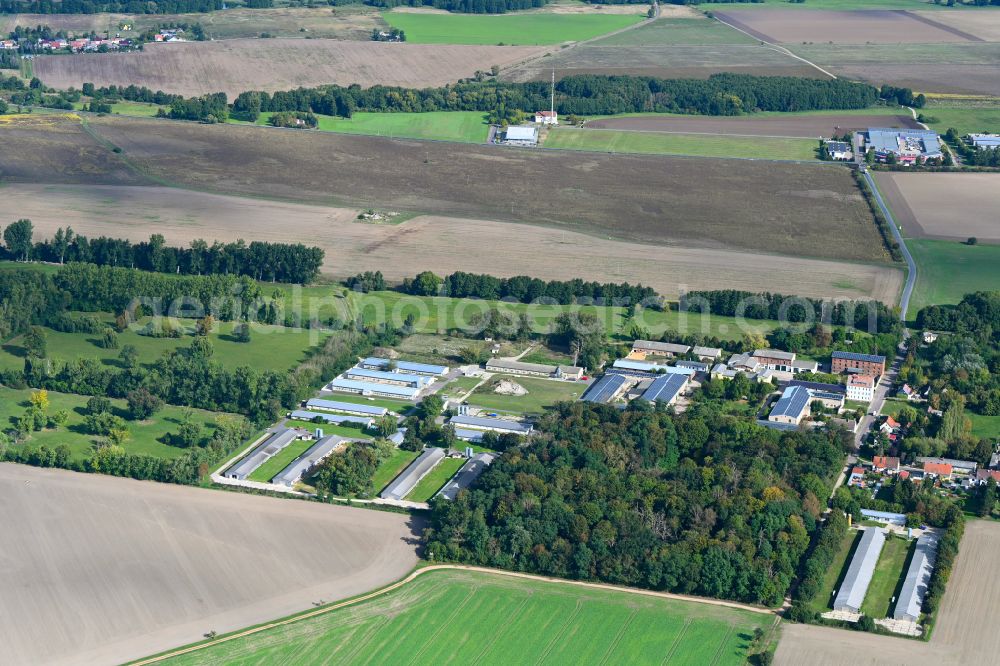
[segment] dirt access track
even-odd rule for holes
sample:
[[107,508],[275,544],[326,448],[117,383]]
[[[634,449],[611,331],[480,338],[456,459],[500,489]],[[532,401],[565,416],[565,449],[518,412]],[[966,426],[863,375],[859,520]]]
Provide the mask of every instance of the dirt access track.
[[970,237],[1000,243],[1000,173],[929,173],[881,172],[875,177],[898,223],[902,225],[908,236],[964,240]]
[[483,272],[483,248],[502,247],[516,237],[521,249],[490,265],[488,272],[502,277],[527,274],[546,279],[571,279],[583,277],[601,282],[642,282],[668,297],[677,297],[681,289],[734,289],[754,291],[786,291],[812,297],[874,298],[894,304],[901,285],[901,271],[885,266],[852,264],[850,278],[845,280],[844,265],[838,262],[709,249],[692,249],[607,240],[580,233],[520,224],[428,216],[421,216],[393,226],[356,222],[357,210],[286,203],[154,187],[88,186],[49,186],[8,184],[3,190],[6,204],[18,216],[32,219],[38,237],[50,237],[58,227],[70,226],[79,234],[145,240],[153,233],[163,233],[168,243],[187,245],[192,240],[259,240],[317,245],[325,250],[324,272],[340,279],[368,270],[381,270],[388,280],[399,281],[428,269],[442,275],[456,271]]
[[926,642],[826,627],[785,623],[774,662],[778,666],[840,666],[846,663],[858,666],[878,665],[943,666],[996,663],[996,655],[1000,653],[1000,632],[995,631],[1000,621],[1000,578],[993,574],[1000,566],[1000,523],[986,520],[969,520],[967,524],[955,567],[950,578],[930,641]]
[[903,10],[870,10],[844,11],[781,9],[755,9],[749,10],[728,9],[713,12],[723,22],[744,31],[761,40],[774,43],[801,44],[805,42],[853,44],[880,43],[936,43],[985,41],[974,35],[936,21],[926,16]]
[[34,59],[34,72],[48,87],[81,89],[83,82],[93,82],[97,87],[135,85],[187,96],[224,91],[231,101],[241,92],[255,90],[271,92],[328,84],[372,86],[434,87],[454,82],[497,64],[502,68],[544,53],[550,47],[438,45],[309,39],[234,39],[229,40],[146,45],[143,52],[41,56]]
[[375,589],[402,577],[417,564],[415,541],[419,527],[409,516],[350,508],[16,465],[0,463],[0,531],[4,536],[0,567],[0,637],[4,663],[12,665],[119,663],[201,639],[210,629],[223,633],[307,609],[318,601],[329,602]]
[[591,128],[724,135],[800,137],[805,138],[829,137],[835,134],[839,136],[845,132],[870,127],[894,127],[919,128],[909,113],[893,116],[873,114],[869,115],[841,114],[832,113],[786,117],[774,116],[755,117],[751,116],[725,117],[691,116],[641,116],[600,119],[586,122],[586,126]]

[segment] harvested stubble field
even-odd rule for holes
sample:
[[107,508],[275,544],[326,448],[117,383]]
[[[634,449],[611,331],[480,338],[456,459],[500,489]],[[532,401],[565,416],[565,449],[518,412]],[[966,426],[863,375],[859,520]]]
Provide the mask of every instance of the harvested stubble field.
[[604,129],[635,130],[639,131],[723,135],[775,137],[799,137],[806,138],[831,137],[835,132],[838,136],[847,131],[871,127],[900,127],[917,128],[918,126],[909,113],[900,114],[893,111],[889,113],[841,112],[720,117],[655,114],[602,118],[586,122],[586,127]]
[[996,95],[1000,93],[1000,43],[965,42],[936,44],[871,44],[861,45],[827,44],[789,45],[794,53],[818,64],[838,76],[868,82],[878,86],[886,83],[923,92]]
[[743,664],[755,627],[767,630],[772,620],[767,615],[670,599],[660,599],[607,590],[588,589],[555,582],[544,582],[470,571],[431,571],[382,597],[170,659],[167,665],[260,663],[337,664],[400,663],[423,665],[447,663],[480,664],[538,663],[559,664],[716,664],[723,666]]
[[838,666],[845,663],[845,654],[849,651],[851,663],[893,666],[904,663],[916,666],[934,666],[995,663],[1000,647],[1000,634],[995,630],[1000,618],[1000,579],[992,574],[1000,564],[1000,523],[994,521],[972,520],[967,523],[956,565],[949,582],[929,643],[819,626],[785,623],[774,663],[783,666],[807,664],[814,666]]
[[935,43],[981,41],[978,37],[936,21],[937,14],[920,15],[900,10],[837,11],[819,10],[804,12],[793,9],[755,9],[743,11],[726,9],[714,13],[720,20],[765,41],[792,44],[808,42],[855,44],[898,42],[903,43]]
[[886,259],[868,209],[847,170],[837,165],[800,166],[742,161],[571,153],[404,140],[242,126],[212,125],[107,116],[90,121],[92,130],[123,150],[126,158],[142,172],[178,185],[232,193],[292,198],[311,203],[329,203],[335,197],[341,204],[481,219],[495,219],[558,227],[633,241],[678,243],[720,249],[746,249],[802,256],[868,261]]
[[877,174],[877,182],[898,223],[902,225],[907,236],[964,240],[970,237],[990,241],[1000,241],[1000,173],[918,173],[882,172]]
[[210,42],[195,42],[149,45],[139,53],[40,56],[34,60],[34,74],[55,88],[81,87],[85,81],[100,86],[133,84],[189,96],[222,91],[232,99],[245,90],[277,91],[326,84],[393,85],[421,88],[443,85],[474,74],[476,70],[489,70],[494,63],[504,68],[540,54],[545,48],[517,47],[402,44],[316,39],[235,39]]
[[893,303],[901,285],[901,272],[888,266],[850,264],[851,279],[846,280],[844,263],[713,249],[697,249],[603,239],[570,230],[494,221],[421,216],[398,225],[380,225],[355,222],[356,210],[249,199],[164,188],[98,186],[76,187],[9,184],[2,190],[13,216],[32,218],[37,234],[49,237],[58,227],[71,226],[77,233],[145,240],[153,233],[162,233],[170,243],[186,244],[194,239],[233,240],[238,238],[316,244],[326,251],[325,273],[343,278],[367,270],[381,270],[387,279],[398,281],[427,269],[443,275],[454,271],[483,272],[483,248],[507,246],[516,238],[519,251],[508,253],[488,271],[499,276],[532,275],[548,279],[571,279],[583,276],[593,280],[643,282],[674,298],[682,286],[688,289],[726,288],[756,290],[789,291],[808,296],[870,297]]
[[646,23],[636,28],[577,46],[566,48],[550,56],[539,58],[505,72],[502,76],[515,81],[547,80],[554,68],[558,77],[577,74],[642,75],[670,78],[705,78],[714,73],[728,71],[748,74],[824,77],[818,70],[772,47],[762,46],[749,37],[716,21],[696,15],[689,18],[666,18]]
[[401,577],[417,563],[414,541],[421,526],[408,516],[286,500],[0,463],[0,529],[4,535],[4,566],[0,568],[0,631],[6,664],[118,663],[199,639],[210,630],[224,632],[310,608],[311,603],[345,598],[377,588]]
[[913,13],[920,17],[925,18],[975,36],[980,39],[992,42],[1000,42],[1000,12],[992,11],[931,11],[927,12],[919,11]]
[[[326,38],[369,40],[373,29],[386,27],[377,8],[358,4],[335,7],[276,7],[265,9],[236,8],[206,13],[164,14],[129,14],[107,13],[85,14],[17,14],[6,17],[8,28],[1,30],[4,34],[18,26],[47,25],[56,30],[78,33],[103,32],[118,32],[118,24],[125,23],[133,26],[131,33],[123,32],[125,37],[162,25],[200,23],[209,39],[254,38],[265,32],[275,37]],[[3,23],[4,17],[0,17],[0,27]]]

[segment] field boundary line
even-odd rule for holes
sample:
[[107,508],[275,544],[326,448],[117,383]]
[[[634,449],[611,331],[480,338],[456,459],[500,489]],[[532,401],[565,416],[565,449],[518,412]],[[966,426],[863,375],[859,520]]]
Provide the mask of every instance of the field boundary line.
[[795,54],[787,48],[781,46],[760,38],[759,36],[755,35],[724,20],[713,14],[713,18],[723,24],[741,33],[746,35],[770,48],[770,49],[798,60],[812,67],[835,80],[839,78],[837,76],[808,60]]
[[530,574],[469,565],[449,564],[438,564],[419,568],[400,580],[387,586],[366,594],[287,618],[267,623],[218,638],[139,660],[128,662],[131,666],[145,666],[227,642],[316,617],[387,594],[411,582],[418,577],[428,572],[446,570],[469,571],[586,588],[713,605],[768,615],[777,615],[779,611],[737,602],[707,598],[593,582],[568,580]]

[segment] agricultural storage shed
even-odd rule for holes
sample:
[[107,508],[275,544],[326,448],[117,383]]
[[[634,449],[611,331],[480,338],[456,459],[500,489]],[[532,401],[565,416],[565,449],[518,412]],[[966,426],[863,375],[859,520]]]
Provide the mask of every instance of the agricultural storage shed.
[[455,499],[459,491],[469,487],[472,483],[494,460],[494,456],[488,453],[480,453],[470,458],[454,477],[439,491],[439,494],[446,499],[451,500]]
[[617,359],[613,364],[613,369],[634,370],[653,373],[681,374],[688,376],[693,376],[697,371],[689,367],[678,367],[627,359]]
[[661,402],[667,405],[672,405],[688,382],[688,378],[684,375],[672,374],[656,377],[642,395],[642,399],[652,402]]
[[433,382],[432,378],[422,375],[407,374],[400,372],[392,372],[355,367],[345,372],[344,375],[347,379],[404,386],[414,388],[421,388]]
[[833,606],[834,610],[859,613],[874,572],[874,570],[886,538],[883,529],[870,527],[864,530],[861,539],[852,559],[846,575],[835,599]]
[[420,389],[389,384],[382,384],[371,382],[338,378],[331,381],[325,388],[330,391],[356,394],[364,396],[375,396],[405,399],[414,399],[420,393]]
[[320,439],[276,476],[272,479],[272,483],[291,487],[316,465],[336,450],[346,439],[331,435]]
[[349,414],[363,416],[380,417],[385,415],[390,411],[386,408],[370,405],[365,405],[314,398],[307,400],[306,405],[307,409],[318,409],[343,412]]
[[347,423],[359,424],[365,428],[370,428],[373,422],[373,418],[355,416],[317,412],[306,410],[294,410],[289,415],[290,418],[299,420],[308,421],[318,418],[325,422],[337,425]]
[[623,375],[613,374],[605,374],[602,378],[593,383],[581,397],[581,401],[600,403],[607,403],[613,400],[620,395],[625,390],[628,385],[629,381],[627,377]]
[[389,359],[374,357],[368,357],[361,361],[358,365],[363,368],[375,370],[391,370],[393,362],[395,365],[395,370],[402,372],[418,375],[435,376],[442,376],[448,373],[449,367],[445,366],[406,361],[393,361]]
[[533,428],[530,424],[503,419],[477,417],[459,414],[451,418],[449,422],[458,428],[485,430],[490,430],[501,433],[508,432],[525,435],[530,433]]
[[445,458],[445,451],[437,447],[433,447],[426,450],[415,460],[394,480],[379,494],[382,499],[401,500],[412,491],[416,484],[434,468],[439,462]]
[[284,429],[274,433],[236,464],[226,471],[224,476],[231,479],[244,480],[265,462],[298,438],[299,434],[295,429]]
[[923,603],[930,581],[935,563],[938,537],[930,532],[926,532],[918,538],[910,564],[894,610],[893,619],[915,622],[919,619]]

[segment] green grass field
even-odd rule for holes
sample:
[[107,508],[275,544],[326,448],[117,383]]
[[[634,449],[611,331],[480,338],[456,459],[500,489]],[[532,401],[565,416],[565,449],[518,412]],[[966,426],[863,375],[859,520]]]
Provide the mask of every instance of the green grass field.
[[[143,117],[155,117],[159,109],[164,107],[154,104],[150,104],[138,102],[133,102],[123,101],[111,105],[112,110],[112,114]],[[73,104],[75,110],[82,110],[86,102],[77,102]]]
[[375,491],[378,492],[403,471],[419,454],[418,452],[396,449],[388,459],[382,462],[376,470],[372,478],[372,485]]
[[471,390],[482,381],[482,377],[461,377],[448,383],[446,387],[442,390],[442,394],[446,395],[455,396],[463,394]]
[[737,666],[745,663],[747,650],[755,628],[769,629],[773,617],[745,611],[676,600],[646,597],[615,591],[586,589],[558,583],[537,582],[478,572],[438,571],[427,573],[399,589],[361,603],[167,660],[169,666],[294,663],[298,666],[407,663],[411,665],[458,664],[649,664]]
[[286,419],[285,424],[287,427],[304,429],[313,432],[318,428],[322,430],[324,435],[336,435],[342,437],[356,439],[371,439],[375,438],[368,431],[341,425],[337,425],[328,423],[316,424],[311,422],[294,419]]
[[1000,416],[987,416],[966,412],[972,423],[972,434],[977,437],[991,439],[1000,439]]
[[252,481],[268,483],[316,442],[311,440],[298,439],[288,445],[276,455],[266,461],[247,477]]
[[390,11],[383,13],[383,17],[390,26],[405,31],[407,43],[507,45],[543,45],[586,40],[627,27],[644,20],[643,16],[614,14],[597,15],[528,13],[495,15],[472,14],[415,13]]
[[[127,420],[127,407],[124,400],[111,400],[115,413],[125,419],[132,437],[123,445],[128,453],[148,455],[166,459],[173,459],[185,453],[187,449],[169,444],[169,436],[177,433],[183,417],[184,408],[166,405],[149,420],[140,422]],[[58,429],[32,433],[27,441],[28,445],[44,445],[53,448],[64,444],[70,448],[73,461],[83,461],[91,455],[93,445],[101,438],[87,431],[85,407],[89,397],[72,394],[48,392],[50,406],[47,413],[51,415],[60,410],[65,410],[70,414],[66,424]],[[14,421],[24,413],[31,393],[30,389],[18,390],[0,386],[0,429],[5,431],[13,427]],[[214,430],[216,414],[200,410],[192,410],[194,420],[203,425],[203,437],[206,441]]]
[[892,604],[892,598],[897,594],[906,573],[905,565],[912,544],[904,539],[890,535],[886,540],[878,561],[861,609],[863,613],[877,619],[887,617]]
[[[485,122],[485,115],[479,112],[442,112],[416,113],[382,113],[358,112],[347,118],[317,114],[318,130],[338,133],[463,142],[468,143],[484,143],[488,135],[488,126]],[[272,113],[262,113],[256,124],[266,126]],[[230,124],[250,124],[230,118]]]
[[943,135],[950,128],[954,128],[962,135],[973,133],[1000,133],[1000,108],[994,105],[984,106],[970,106],[964,107],[946,107],[930,106],[920,110],[924,115],[936,121],[927,123],[930,128]]
[[[632,322],[625,321],[625,308],[606,306],[587,306],[533,305],[518,303],[500,303],[487,301],[441,297],[419,297],[388,291],[363,294],[351,292],[335,306],[331,304],[329,309],[341,312],[340,316],[362,316],[365,321],[386,321],[401,327],[407,316],[413,314],[415,331],[422,333],[437,333],[468,326],[472,316],[494,307],[518,315],[528,313],[536,331],[545,333],[558,315],[564,312],[590,313],[598,316],[610,336],[625,339]],[[681,313],[675,310],[659,311],[644,309],[638,312],[635,322],[653,335],[660,335],[667,329],[684,334],[695,333],[727,339],[738,339],[748,332],[766,333],[777,327],[777,322],[766,320],[747,320],[744,327],[733,317]],[[331,300],[328,286],[323,298]]]
[[860,533],[854,530],[848,530],[842,539],[832,564],[826,571],[820,589],[812,603],[813,608],[818,612],[824,612],[832,608],[833,594],[848,565],[849,557],[856,541],[859,537]]
[[414,502],[427,502],[443,487],[466,462],[465,458],[445,458],[438,463],[426,476],[418,482],[405,499]]
[[[586,388],[586,384],[579,382],[568,382],[527,377],[503,376],[498,375],[480,387],[469,397],[468,402],[472,405],[500,412],[523,414],[541,414],[548,407],[562,401],[572,401],[578,399]],[[516,382],[529,392],[523,396],[502,395],[494,392],[495,383],[501,378]]]
[[[237,342],[232,335],[234,322],[220,322],[209,336],[214,348],[213,358],[229,369],[248,365],[260,370],[286,371],[305,359],[309,348],[319,344],[326,335],[317,331],[297,330],[281,327],[253,324],[251,330],[251,342],[245,343]],[[164,352],[189,347],[193,339],[193,335],[183,335],[179,338],[156,338],[140,335],[130,328],[118,335],[119,349],[106,349],[98,345],[100,335],[85,333],[65,333],[45,328],[49,358],[69,361],[80,358],[96,359],[109,366],[118,366],[121,348],[127,344],[136,347],[141,363],[150,364],[156,361]],[[23,369],[25,352],[18,337],[0,345],[0,369]],[[189,328],[194,326],[194,321],[183,320],[183,324]]]
[[682,18],[676,19],[665,18],[644,24],[636,29],[602,39],[597,43],[601,46],[630,46],[635,47],[673,45],[681,46],[700,45],[756,44],[757,40],[717,21],[706,18]]
[[918,267],[918,275],[907,318],[913,320],[921,307],[933,304],[957,304],[966,293],[1000,289],[1000,245],[980,244],[972,247],[956,241],[925,239],[907,239],[906,243]]
[[810,139],[693,135],[636,131],[563,128],[550,130],[543,144],[545,148],[623,153],[666,154],[730,158],[749,158],[779,160],[817,160],[817,142]]

